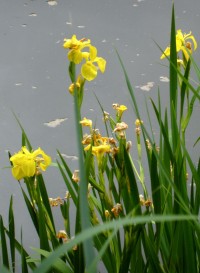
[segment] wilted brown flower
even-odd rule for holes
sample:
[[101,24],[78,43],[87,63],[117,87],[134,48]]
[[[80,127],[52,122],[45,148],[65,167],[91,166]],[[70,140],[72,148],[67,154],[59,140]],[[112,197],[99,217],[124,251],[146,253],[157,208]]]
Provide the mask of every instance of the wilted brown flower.
[[51,206],[53,207],[58,206],[63,204],[63,199],[60,197],[56,197],[58,198],[49,198],[50,207]]
[[64,242],[66,242],[70,239],[69,238],[65,230],[61,230],[57,233],[56,237],[59,239],[63,239]]
[[111,210],[111,212],[115,215],[113,216],[118,217],[121,212],[123,211],[122,206],[121,204],[117,203]]
[[72,180],[77,183],[80,181],[79,174],[79,170],[75,170],[72,176]]

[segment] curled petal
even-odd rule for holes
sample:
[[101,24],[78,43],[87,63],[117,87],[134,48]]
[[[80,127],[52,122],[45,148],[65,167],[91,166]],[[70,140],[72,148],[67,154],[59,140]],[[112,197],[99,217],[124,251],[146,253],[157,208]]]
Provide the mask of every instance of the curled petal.
[[37,166],[38,167],[43,171],[45,171],[47,167],[51,164],[51,157],[50,157],[44,153],[44,151],[40,148],[39,148],[33,152],[33,155],[35,159]]
[[193,41],[194,49],[195,51],[197,48],[197,44],[196,40],[193,35],[191,35],[186,38],[189,39]]
[[98,60],[96,61],[101,72],[104,73],[106,66],[106,60],[101,57],[97,57],[99,58],[95,58]]

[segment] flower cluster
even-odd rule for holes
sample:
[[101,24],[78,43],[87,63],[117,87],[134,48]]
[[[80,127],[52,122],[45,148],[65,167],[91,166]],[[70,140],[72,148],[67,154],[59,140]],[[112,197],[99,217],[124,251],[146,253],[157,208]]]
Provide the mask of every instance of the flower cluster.
[[[104,155],[104,154],[112,152],[111,151],[111,143],[110,138],[106,137],[102,137],[99,131],[100,130],[94,129],[95,130],[91,130],[91,134],[89,136],[88,134],[84,135],[82,142],[83,145],[87,145],[84,149],[85,151],[89,151],[91,149],[92,154],[97,157],[97,159],[99,163],[101,162]],[[84,125],[81,121],[80,124],[81,122],[84,127]]]
[[71,39],[64,39],[63,47],[66,49],[69,49],[68,53],[68,57],[69,61],[74,63],[75,64],[80,64],[83,60],[84,62],[81,67],[81,74],[83,78],[89,81],[93,80],[96,78],[98,70],[99,70],[103,73],[104,73],[106,65],[106,60],[101,57],[96,56],[98,52],[96,48],[97,47],[94,47],[89,39],[83,38],[79,40],[76,37],[76,35],[73,35]]
[[51,160],[50,156],[46,155],[42,149],[38,148],[37,150],[30,152],[24,145],[19,152],[13,155],[10,159],[10,160],[12,164],[12,173],[14,177],[18,180],[19,180],[26,177],[31,177],[35,175],[39,174],[40,170],[45,171],[47,167],[51,164]]

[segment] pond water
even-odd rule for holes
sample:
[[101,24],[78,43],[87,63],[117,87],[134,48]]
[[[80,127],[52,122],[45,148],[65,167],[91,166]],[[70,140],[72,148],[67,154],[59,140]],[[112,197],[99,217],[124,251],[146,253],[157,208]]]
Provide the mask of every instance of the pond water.
[[[14,205],[17,217],[17,223],[19,231],[22,224],[26,223],[26,230],[32,231],[31,224],[26,218],[26,209],[17,183],[12,177],[9,169],[3,169],[8,164],[7,149],[13,153],[19,150],[21,145],[21,133],[13,114],[16,114],[23,126],[34,148],[41,147],[55,160],[57,156],[56,149],[67,156],[67,161],[72,168],[78,168],[78,163],[73,156],[76,156],[76,143],[73,112],[73,101],[68,92],[69,79],[67,74],[68,66],[66,52],[62,47],[64,37],[70,38],[74,33],[79,38],[86,37],[91,39],[93,44],[98,48],[98,54],[107,60],[107,68],[105,74],[99,75],[96,80],[86,85],[86,89],[82,115],[97,121],[97,127],[103,127],[99,107],[93,92],[97,95],[105,110],[112,113],[112,103],[126,104],[130,110],[124,116],[127,123],[133,123],[135,117],[130,104],[130,100],[124,79],[115,50],[116,48],[123,60],[136,93],[142,116],[146,121],[145,98],[151,97],[156,98],[158,86],[166,104],[168,99],[168,82],[164,80],[168,75],[167,62],[159,60],[161,53],[155,41],[164,49],[169,43],[171,12],[172,2],[159,0],[66,0],[49,1],[33,0],[0,0],[0,34],[1,38],[0,53],[0,121],[1,130],[0,139],[0,164],[2,168],[0,172],[0,196],[1,204],[0,212],[7,220],[7,214],[10,195],[14,194]],[[200,22],[200,5],[199,0],[175,0],[176,21],[177,29],[181,28],[187,34],[191,29],[200,44],[200,38],[199,28]],[[46,182],[50,195],[55,197],[63,194],[65,187],[59,172],[54,168],[50,168],[45,175]],[[194,110],[196,124],[190,137],[191,146],[199,135],[199,105]],[[32,237],[28,231],[24,238],[26,245],[34,245]],[[50,127],[50,122],[58,119],[63,119],[61,124],[55,127]],[[200,62],[200,50],[195,53],[195,58]],[[199,150],[195,149],[194,156],[198,155]],[[130,138],[135,136],[130,131]],[[61,222],[59,228],[63,228]]]

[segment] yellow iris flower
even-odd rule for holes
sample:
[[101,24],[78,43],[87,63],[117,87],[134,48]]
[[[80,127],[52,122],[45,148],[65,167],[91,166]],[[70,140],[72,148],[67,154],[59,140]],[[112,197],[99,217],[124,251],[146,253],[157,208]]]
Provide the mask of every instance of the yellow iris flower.
[[79,64],[82,60],[84,56],[84,53],[82,51],[83,48],[88,47],[90,48],[91,47],[90,40],[85,38],[81,39],[82,40],[77,40],[76,35],[73,35],[71,39],[64,39],[63,47],[67,49],[69,49],[68,55],[68,59],[72,62],[76,63],[74,64]]
[[106,60],[101,57],[97,57],[97,52],[96,48],[91,50],[89,56],[88,54],[88,58],[85,63],[85,64],[82,65],[81,69],[81,73],[84,78],[89,81],[91,81],[95,79],[96,78],[98,69],[103,73],[104,73],[106,66]]
[[[192,34],[192,32],[187,33],[189,34],[184,33],[184,35],[180,29],[178,31],[177,29],[176,40],[176,50],[177,52],[182,51],[186,60],[187,60],[189,59],[189,55],[187,50],[189,50],[190,53],[192,53],[192,46],[191,42],[187,41],[189,40],[193,42],[193,47],[195,51],[197,48],[197,43],[195,38]],[[170,47],[167,47],[164,52],[161,56],[160,58],[162,59],[170,55]]]
[[13,166],[12,169],[12,173],[14,177],[18,180],[19,180],[26,177],[31,177],[35,175],[39,170],[45,171],[47,167],[51,164],[51,158],[47,155],[44,152],[41,148],[39,148],[33,152],[29,152],[27,148],[25,146],[23,147],[22,147],[20,151],[11,157],[10,160],[11,161]]
[[[84,79],[88,80],[89,81],[93,80],[96,78],[98,69],[103,73],[104,73],[106,65],[106,60],[101,57],[97,57],[97,50],[91,43],[89,39],[84,38],[80,40],[76,39],[76,35],[73,35],[71,39],[64,39],[63,47],[67,49],[69,49],[68,56],[69,61],[74,63],[76,64],[80,64],[84,58],[87,61],[82,65],[81,69],[81,73]],[[88,51],[83,51],[86,47]],[[70,88],[73,89],[73,87]],[[70,92],[72,92],[71,89]]]

